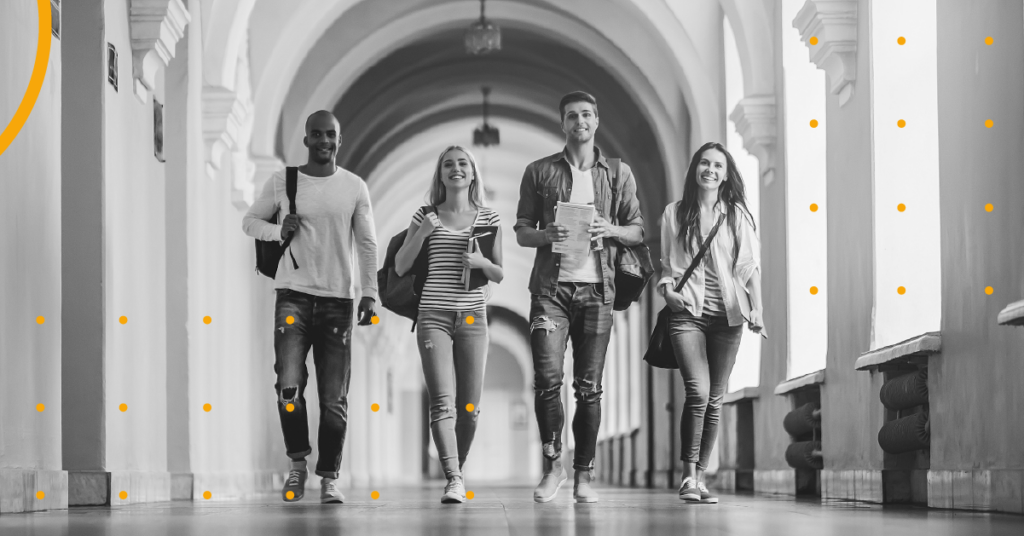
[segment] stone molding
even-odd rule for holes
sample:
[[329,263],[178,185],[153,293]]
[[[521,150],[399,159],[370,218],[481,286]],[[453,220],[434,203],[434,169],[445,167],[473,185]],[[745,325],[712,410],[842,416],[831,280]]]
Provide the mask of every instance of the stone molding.
[[974,470],[929,470],[927,476],[928,498],[928,506],[935,508],[987,511],[999,511],[1020,514],[1024,513],[1024,469],[976,469]]
[[747,387],[728,393],[724,395],[723,404],[730,404],[742,401],[755,399],[759,398],[759,387]]
[[[839,97],[840,107],[852,98],[856,76],[858,5],[857,0],[808,0],[793,21],[793,25],[800,33],[802,39],[809,48],[810,61],[828,74],[830,93]],[[817,44],[811,45],[809,40],[813,37],[817,37]]]
[[774,391],[774,395],[783,395],[792,393],[796,391],[818,385],[823,384],[825,380],[825,370],[819,370],[814,372],[779,383]]
[[222,165],[224,155],[236,146],[242,125],[246,117],[251,113],[252,105],[240,99],[237,91],[219,86],[204,86],[202,93],[203,117],[203,131],[205,150],[206,170],[209,178],[215,178]]
[[134,92],[141,102],[146,102],[149,92],[153,91],[159,70],[167,66],[175,54],[176,43],[184,36],[184,30],[192,18],[181,0],[130,0],[130,30],[133,62]]
[[821,501],[835,500],[856,501],[875,503],[883,503],[884,499],[883,486],[883,472],[879,470],[868,469],[840,470],[823,469],[820,474],[821,486]]
[[737,131],[743,139],[744,148],[759,159],[760,165],[760,173],[767,186],[773,180],[776,162],[777,113],[775,95],[756,95],[742,98],[728,117],[735,123]]
[[1024,299],[1007,305],[998,315],[998,322],[1000,325],[1013,326],[1019,326],[1024,325]]
[[906,362],[916,357],[925,357],[929,355],[936,354],[941,351],[941,334],[936,331],[913,337],[898,343],[864,353],[855,361],[855,370],[869,370],[877,367],[900,362]]
[[[0,468],[0,514],[41,511],[45,510],[66,509],[68,505],[68,471],[57,470],[22,468]],[[44,498],[39,500],[35,494],[39,491],[44,491]]]

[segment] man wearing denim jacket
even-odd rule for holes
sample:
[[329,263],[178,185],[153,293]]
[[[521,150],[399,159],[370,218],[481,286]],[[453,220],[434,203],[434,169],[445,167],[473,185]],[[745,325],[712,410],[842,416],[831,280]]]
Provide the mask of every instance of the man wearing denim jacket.
[[[621,164],[618,192],[614,194],[618,206],[612,208],[613,190],[611,169],[593,140],[599,123],[596,99],[585,92],[573,92],[562,98],[560,105],[561,127],[566,136],[566,145],[563,151],[527,165],[522,181],[515,230],[519,246],[538,248],[529,285],[531,295],[531,343],[534,367],[535,406],[545,460],[544,476],[533,494],[536,502],[549,502],[567,477],[561,463],[561,435],[564,422],[564,411],[560,397],[565,351],[569,339],[573,347],[573,386],[577,404],[572,426],[576,447],[573,465],[575,472],[574,499],[581,503],[597,502],[597,496],[591,486],[598,431],[601,419],[602,377],[612,324],[616,251],[620,244],[629,246],[641,243],[644,235],[643,220],[636,194],[636,183],[628,165]],[[590,230],[593,248],[587,254],[577,257],[552,252],[552,244],[568,239],[569,230],[554,223],[558,201],[595,205],[597,214]],[[614,211],[616,226],[605,218]]]

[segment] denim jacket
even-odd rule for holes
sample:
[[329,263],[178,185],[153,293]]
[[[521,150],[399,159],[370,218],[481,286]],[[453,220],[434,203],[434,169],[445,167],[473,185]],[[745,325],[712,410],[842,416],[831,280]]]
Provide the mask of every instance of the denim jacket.
[[[547,225],[555,220],[555,208],[558,202],[569,202],[573,182],[568,160],[563,151],[531,163],[527,167],[522,178],[515,230],[522,228],[545,229]],[[636,193],[636,182],[628,165],[621,163],[619,182],[621,191],[613,192],[609,164],[595,146],[596,164],[591,171],[595,195],[595,205],[599,214],[618,226],[638,226],[643,230],[643,219]],[[551,245],[538,247],[528,289],[533,295],[554,296],[557,290],[561,258],[561,254],[553,253]],[[603,249],[599,251],[604,291],[604,304],[613,303],[615,294],[615,265],[618,242],[613,239],[604,238]],[[613,194],[618,201],[618,210],[614,217],[610,217]]]

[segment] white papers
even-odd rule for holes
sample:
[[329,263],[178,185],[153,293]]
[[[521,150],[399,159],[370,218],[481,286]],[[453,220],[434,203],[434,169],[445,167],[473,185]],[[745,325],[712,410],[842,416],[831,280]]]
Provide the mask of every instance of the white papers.
[[555,223],[569,230],[569,236],[566,241],[552,243],[552,252],[578,257],[589,254],[592,235],[589,231],[595,215],[595,208],[593,205],[558,202]]

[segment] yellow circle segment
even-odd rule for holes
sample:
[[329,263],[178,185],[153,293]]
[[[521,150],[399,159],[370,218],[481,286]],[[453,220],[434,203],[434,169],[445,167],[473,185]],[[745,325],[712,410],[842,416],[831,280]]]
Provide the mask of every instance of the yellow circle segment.
[[49,59],[51,43],[51,16],[49,0],[37,0],[37,5],[39,16],[39,36],[35,61],[27,90],[13,117],[0,135],[0,155],[2,155],[13,141],[25,124],[38,98],[44,81]]

